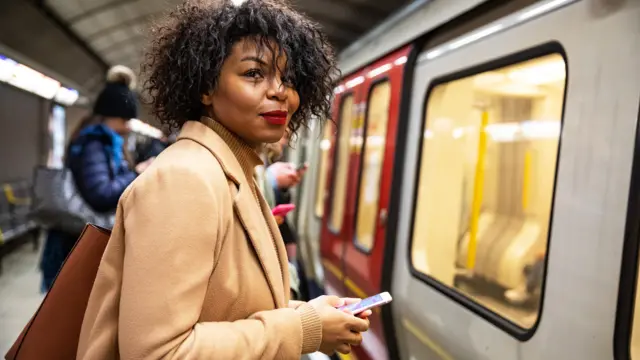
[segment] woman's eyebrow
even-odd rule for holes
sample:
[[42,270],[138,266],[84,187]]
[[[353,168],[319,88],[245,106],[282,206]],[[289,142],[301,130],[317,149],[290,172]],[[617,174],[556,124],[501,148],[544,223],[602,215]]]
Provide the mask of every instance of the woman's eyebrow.
[[246,56],[241,59],[241,62],[246,61],[253,61],[266,66],[267,64],[265,61],[260,58],[256,56]]

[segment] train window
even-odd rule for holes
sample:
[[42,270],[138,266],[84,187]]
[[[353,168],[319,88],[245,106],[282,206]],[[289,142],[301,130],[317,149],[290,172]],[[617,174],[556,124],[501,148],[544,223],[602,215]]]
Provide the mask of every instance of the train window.
[[336,232],[340,231],[343,223],[346,199],[346,195],[350,149],[352,127],[355,117],[354,99],[353,94],[348,94],[342,101],[340,111],[339,127],[338,138],[335,157],[334,176],[332,189],[331,212],[329,222],[330,229]]
[[557,54],[551,54],[497,69],[439,84],[433,87],[426,104],[424,128],[411,248],[411,260],[414,270],[440,282],[523,328],[531,328],[538,318],[552,204],[566,75],[564,58]]
[[358,200],[355,242],[361,250],[370,251],[374,240],[379,198],[380,183],[387,131],[391,91],[390,83],[386,81],[375,85],[370,93],[367,117],[366,137]]
[[319,167],[318,182],[316,190],[315,209],[315,215],[321,218],[324,214],[324,208],[326,191],[329,154],[331,147],[332,124],[328,122],[324,126],[323,133],[323,137],[320,143],[320,162]]

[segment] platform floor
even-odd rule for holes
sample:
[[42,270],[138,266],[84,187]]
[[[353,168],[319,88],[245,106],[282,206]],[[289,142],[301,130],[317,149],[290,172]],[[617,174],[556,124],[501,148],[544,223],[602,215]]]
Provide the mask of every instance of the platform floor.
[[3,258],[2,263],[3,270],[0,276],[0,358],[4,358],[4,356],[42,301],[43,295],[39,293],[40,285],[40,273],[38,266],[40,255],[40,249],[34,250],[31,242],[25,242]]
[[[41,249],[34,250],[31,242],[26,242],[3,258],[3,270],[0,276],[0,358],[4,358],[4,356],[30,318],[41,303],[43,296],[39,291],[40,283],[40,273],[38,266]],[[303,356],[303,360],[330,360],[323,354],[317,353]],[[43,240],[38,243],[43,244]]]

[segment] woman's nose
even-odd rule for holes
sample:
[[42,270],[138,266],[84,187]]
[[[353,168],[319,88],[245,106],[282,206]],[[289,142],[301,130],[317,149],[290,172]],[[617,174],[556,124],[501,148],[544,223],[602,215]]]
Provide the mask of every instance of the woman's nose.
[[271,99],[279,101],[286,101],[287,97],[288,88],[282,80],[278,79],[274,79],[271,83],[267,95]]

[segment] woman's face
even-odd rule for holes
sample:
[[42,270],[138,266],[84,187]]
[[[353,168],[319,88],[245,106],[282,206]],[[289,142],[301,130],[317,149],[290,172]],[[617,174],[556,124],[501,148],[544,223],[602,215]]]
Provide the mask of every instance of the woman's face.
[[125,136],[129,134],[131,130],[129,125],[129,121],[128,119],[112,117],[107,117],[109,118],[105,118],[104,123],[114,131],[122,136]]
[[234,45],[230,54],[223,64],[219,77],[217,87],[208,94],[202,97],[203,104],[207,107],[209,115],[251,145],[278,142],[283,136],[286,128],[292,116],[298,108],[300,101],[298,93],[283,75],[279,69],[285,69],[286,58],[284,54],[277,59],[277,64],[272,64],[272,52],[268,49],[259,50],[256,43],[249,39],[243,39]]

